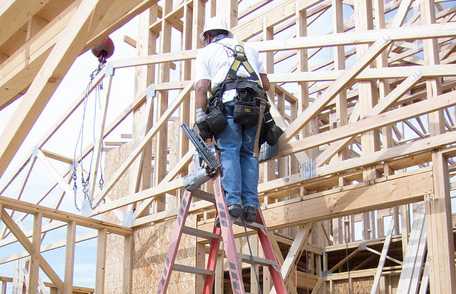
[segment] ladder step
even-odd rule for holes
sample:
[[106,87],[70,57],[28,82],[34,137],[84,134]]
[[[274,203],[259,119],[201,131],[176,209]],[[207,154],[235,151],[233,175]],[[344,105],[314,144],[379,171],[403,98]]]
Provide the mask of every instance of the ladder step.
[[[247,222],[245,225],[246,227],[255,230],[263,230],[265,229],[264,225],[260,224],[261,223],[251,222]],[[244,226],[244,222],[238,219],[237,218],[234,222],[234,224],[235,224],[242,227]]]
[[221,240],[222,239],[220,235],[217,235],[211,232],[206,231],[197,229],[195,228],[184,226],[182,232],[188,235],[190,235],[206,239],[217,239]]
[[212,275],[215,274],[211,271],[205,269],[188,266],[179,264],[174,264],[173,269],[176,271],[188,273],[203,275],[208,276],[208,275]]
[[210,202],[214,204],[216,203],[214,195],[212,194],[198,189],[192,192],[192,196],[197,198],[203,200]]
[[241,255],[241,261],[245,263],[252,264],[256,264],[264,266],[276,266],[276,262],[272,260],[262,258],[255,256],[245,255]]

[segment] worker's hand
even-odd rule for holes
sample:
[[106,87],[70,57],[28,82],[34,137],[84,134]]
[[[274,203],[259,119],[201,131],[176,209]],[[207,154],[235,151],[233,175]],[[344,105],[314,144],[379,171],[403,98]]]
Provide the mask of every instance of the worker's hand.
[[196,111],[196,124],[198,128],[199,134],[203,140],[207,140],[207,139],[212,137],[212,133],[211,133],[208,125],[206,119],[207,119],[207,115],[203,110],[202,108],[197,108]]
[[206,120],[207,116],[207,115],[202,108],[197,108],[196,111],[196,123],[200,123]]

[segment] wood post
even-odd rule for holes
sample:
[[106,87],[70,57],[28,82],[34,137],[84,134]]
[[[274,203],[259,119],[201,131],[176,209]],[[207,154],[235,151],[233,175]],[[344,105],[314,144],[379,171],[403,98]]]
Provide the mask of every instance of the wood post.
[[132,278],[133,266],[134,244],[134,236],[132,235],[128,235],[130,236],[125,236],[124,241],[124,247],[123,270],[123,282],[122,286],[123,290],[122,293],[127,294],[131,294],[132,288]]
[[428,244],[428,251],[430,266],[429,275],[430,273],[430,287],[431,293],[456,293],[456,281],[454,261],[454,248],[452,226],[450,197],[448,175],[448,167],[447,160],[441,152],[434,152],[432,155],[434,194],[425,201],[426,209]]
[[107,235],[107,229],[103,229],[98,231],[97,248],[96,272],[95,294],[104,294],[105,282],[105,271],[106,257]]
[[41,239],[42,217],[42,213],[38,213],[34,215],[33,231],[32,240],[32,252],[30,257],[29,270],[29,280],[28,293],[33,294],[38,293],[39,279],[39,259],[41,244]]
[[65,256],[65,269],[64,290],[64,294],[73,294],[73,283],[74,267],[75,247],[76,225],[77,224],[73,221],[68,224],[67,231],[66,253]]

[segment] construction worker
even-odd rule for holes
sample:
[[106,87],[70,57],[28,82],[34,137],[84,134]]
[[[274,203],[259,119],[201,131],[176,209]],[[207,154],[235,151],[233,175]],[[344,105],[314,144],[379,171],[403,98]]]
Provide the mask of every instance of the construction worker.
[[245,45],[236,40],[224,21],[219,18],[211,18],[206,24],[201,36],[206,47],[199,50],[196,60],[196,82],[195,86],[196,98],[196,123],[203,139],[214,137],[219,148],[222,169],[221,174],[221,179],[226,201],[230,215],[235,218],[243,217],[245,221],[252,222],[256,220],[257,209],[259,208],[258,191],[259,169],[258,161],[253,152],[258,122],[258,113],[250,113],[252,109],[257,112],[258,108],[248,101],[262,95],[269,89],[269,82],[263,65],[256,50]]

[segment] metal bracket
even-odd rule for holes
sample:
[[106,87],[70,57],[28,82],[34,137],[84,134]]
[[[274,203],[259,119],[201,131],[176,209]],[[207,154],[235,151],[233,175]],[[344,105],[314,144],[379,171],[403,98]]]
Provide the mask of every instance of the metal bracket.
[[152,85],[146,88],[146,97],[148,98],[152,98],[152,99],[156,97],[156,91],[155,86]]
[[35,146],[33,149],[32,153],[32,157],[35,158],[37,158],[38,154],[41,150],[40,150],[39,146]]
[[114,76],[114,68],[111,62],[107,62],[104,67],[105,75],[108,76]]

